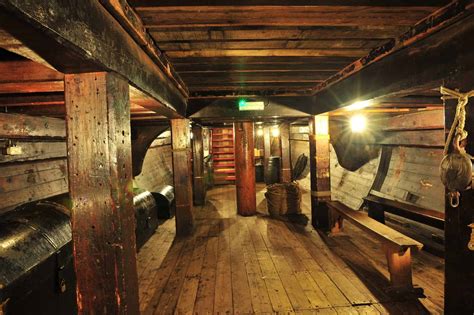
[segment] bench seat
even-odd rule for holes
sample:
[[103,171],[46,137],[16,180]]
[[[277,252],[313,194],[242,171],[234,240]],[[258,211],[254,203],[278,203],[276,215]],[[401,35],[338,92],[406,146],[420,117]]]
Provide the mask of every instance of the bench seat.
[[444,230],[444,223],[445,217],[444,213],[438,211],[422,208],[412,205],[396,201],[373,195],[370,195],[364,198],[368,205],[369,209],[369,216],[384,224],[384,212],[388,212],[408,219],[434,227],[439,229]]
[[381,242],[387,259],[391,285],[393,290],[403,292],[410,291],[414,291],[412,280],[411,252],[421,250],[423,246],[423,244],[371,218],[365,213],[361,211],[356,211],[351,209],[338,201],[332,201],[327,203],[330,210],[331,224],[331,232],[335,234],[339,233],[343,227],[343,219],[348,220]]

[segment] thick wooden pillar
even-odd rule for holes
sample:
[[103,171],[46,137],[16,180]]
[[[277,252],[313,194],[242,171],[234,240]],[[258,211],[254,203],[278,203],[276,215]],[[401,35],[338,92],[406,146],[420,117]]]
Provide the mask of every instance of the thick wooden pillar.
[[192,203],[192,171],[191,154],[190,131],[189,120],[185,119],[171,119],[172,148],[174,185],[175,199],[175,209],[176,231],[176,236],[184,236],[192,234],[194,226],[194,221]]
[[204,157],[203,136],[202,127],[197,125],[193,125],[192,129],[193,137],[193,195],[194,205],[203,205],[205,201],[205,196],[204,171]]
[[128,83],[119,77],[109,73],[100,72],[96,73],[70,74],[65,75],[65,95],[67,130],[69,189],[72,202],[71,218],[75,268],[77,279],[77,297],[79,314],[138,314],[138,289],[136,263],[135,222],[133,205],[129,88]]
[[269,178],[269,168],[268,170],[269,159],[271,155],[271,127],[269,126],[264,126],[264,136],[263,134],[264,140],[264,182],[268,184]]
[[[460,205],[456,208],[451,207],[448,199],[446,197],[445,206],[445,314],[474,314],[474,251],[468,250],[468,244],[470,239],[471,229],[467,226],[474,221],[474,191],[473,189],[461,192],[460,201]],[[465,129],[468,133],[468,139],[466,150],[469,154],[474,154],[474,98],[471,98],[469,103],[466,107],[466,116]],[[457,100],[449,100],[445,102],[445,127],[447,131],[450,128],[454,118]],[[446,85],[450,89],[459,88],[461,92],[466,92],[474,88],[474,75],[469,76],[465,76],[465,85],[458,82],[452,85]]]
[[253,122],[238,122],[234,124],[235,150],[236,183],[237,205],[237,213],[244,216],[248,216],[256,214],[256,187],[255,176],[254,153]]
[[290,127],[289,123],[282,123],[280,126],[280,139],[281,159],[280,182],[290,182],[292,179],[291,168],[290,139],[289,141],[290,131]]
[[319,115],[309,117],[309,134],[310,156],[311,197],[311,201],[312,223],[315,228],[325,229],[329,229],[329,210],[325,202],[331,199],[330,186],[330,156],[329,145],[328,122],[328,115]]

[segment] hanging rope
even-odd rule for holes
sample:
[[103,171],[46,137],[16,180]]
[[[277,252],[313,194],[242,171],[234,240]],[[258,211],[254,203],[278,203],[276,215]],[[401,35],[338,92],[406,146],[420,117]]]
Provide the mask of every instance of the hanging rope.
[[[455,116],[447,138],[444,150],[444,157],[441,163],[440,168],[441,179],[443,183],[449,191],[448,195],[452,207],[458,207],[459,203],[460,191],[466,190],[472,181],[472,165],[471,161],[472,157],[464,151],[468,134],[465,129],[466,112],[465,108],[468,103],[470,97],[474,96],[474,90],[467,93],[463,93],[443,87],[441,87],[440,91],[442,95],[442,100],[445,101],[448,99],[458,99]],[[448,154],[451,143],[453,146],[453,152]]]

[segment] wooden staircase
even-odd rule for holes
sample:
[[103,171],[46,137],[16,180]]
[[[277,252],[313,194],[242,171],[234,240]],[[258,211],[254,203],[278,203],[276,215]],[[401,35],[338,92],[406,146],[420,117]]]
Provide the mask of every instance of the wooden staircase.
[[233,128],[225,127],[227,128],[212,128],[211,139],[211,149],[214,172],[214,184],[231,184],[235,183],[234,137]]

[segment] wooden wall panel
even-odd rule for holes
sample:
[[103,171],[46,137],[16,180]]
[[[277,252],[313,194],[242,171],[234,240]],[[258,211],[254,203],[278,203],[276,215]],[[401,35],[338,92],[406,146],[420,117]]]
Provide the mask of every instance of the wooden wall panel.
[[147,152],[143,163],[142,172],[134,178],[134,185],[139,188],[153,192],[157,192],[166,185],[170,185],[173,186],[172,153],[171,146],[171,139],[170,132],[164,132],[152,143]]
[[0,138],[12,140],[16,145],[22,148],[22,155],[4,155],[4,149],[7,145],[6,141],[0,141],[0,213],[7,211],[25,203],[39,200],[68,192],[67,170],[66,163],[66,145],[64,141],[66,133],[64,120],[53,118],[0,113]]
[[0,164],[0,213],[8,210],[25,203],[42,199],[54,196],[68,192],[67,169],[65,159],[58,159],[54,160],[37,161],[21,164]]
[[416,205],[420,207],[444,212],[444,187],[441,182],[439,174],[439,165],[443,156],[442,149],[432,149],[401,147],[393,148],[389,169],[384,182],[380,190],[380,194],[383,197],[396,200],[402,202]]
[[36,117],[24,115],[6,114],[0,113],[0,137],[9,138],[7,137],[18,138],[36,137],[47,138],[57,138],[64,139],[66,135],[65,123],[63,119],[44,117]]
[[351,208],[357,210],[362,206],[363,200],[369,193],[373,184],[377,172],[380,156],[370,161],[356,171],[353,172],[343,168],[338,162],[336,154],[331,145],[331,196],[332,200],[337,200]]

